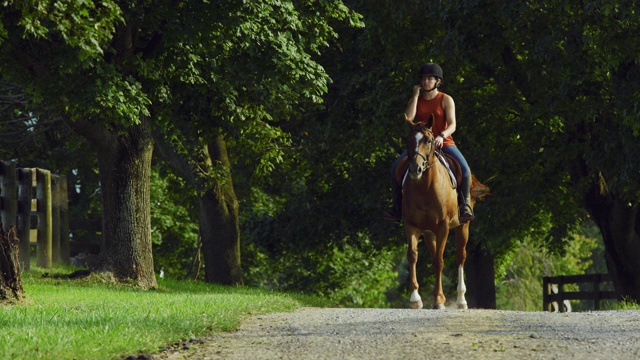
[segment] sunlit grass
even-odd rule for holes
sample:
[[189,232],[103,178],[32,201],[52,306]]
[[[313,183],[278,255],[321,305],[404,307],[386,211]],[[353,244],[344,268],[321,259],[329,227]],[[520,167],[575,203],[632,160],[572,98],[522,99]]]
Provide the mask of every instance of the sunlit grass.
[[111,285],[94,278],[74,281],[40,277],[43,271],[36,269],[22,276],[27,299],[23,304],[0,307],[0,359],[113,359],[142,352],[157,352],[161,346],[181,340],[205,336],[215,332],[226,331],[236,328],[244,317],[254,314],[292,310],[302,306],[322,306],[319,300],[307,297],[239,287],[225,287],[202,283],[158,279],[160,287],[156,290],[144,291],[132,287]]
[[640,304],[633,300],[628,298],[623,298],[623,300],[618,302],[613,305],[613,309],[616,310],[640,310]]

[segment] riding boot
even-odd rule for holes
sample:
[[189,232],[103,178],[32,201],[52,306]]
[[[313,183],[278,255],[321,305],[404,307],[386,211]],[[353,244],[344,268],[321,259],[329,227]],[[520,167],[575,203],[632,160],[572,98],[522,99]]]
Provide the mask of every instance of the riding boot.
[[388,221],[400,223],[402,216],[402,187],[394,180],[391,185],[392,197],[392,208],[384,213],[384,219]]
[[461,197],[459,212],[459,217],[460,223],[465,223],[474,220],[475,217],[471,206],[470,189],[470,177],[465,177],[467,178],[463,178],[460,184],[459,189]]

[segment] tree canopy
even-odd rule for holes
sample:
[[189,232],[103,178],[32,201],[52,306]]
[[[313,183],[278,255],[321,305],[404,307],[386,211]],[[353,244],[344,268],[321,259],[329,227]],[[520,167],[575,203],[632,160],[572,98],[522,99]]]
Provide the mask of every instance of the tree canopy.
[[[389,237],[403,237],[381,221],[380,214],[388,200],[388,167],[404,146],[402,113],[421,64],[432,61],[441,64],[445,70],[443,89],[457,100],[458,131],[453,135],[476,176],[493,189],[493,195],[477,206],[477,219],[472,226],[472,245],[495,258],[498,272],[520,239],[529,236],[539,239],[553,251],[562,252],[569,232],[588,217],[596,217],[587,200],[592,188],[605,189],[627,212],[628,225],[606,225],[609,218],[601,218],[601,231],[628,229],[630,243],[638,244],[637,217],[640,168],[633,154],[638,151],[637,91],[638,39],[630,35],[639,28],[636,5],[629,2],[602,2],[488,3],[480,1],[422,2],[347,1],[347,5],[363,15],[365,29],[345,29],[322,59],[333,81],[325,100],[325,108],[303,129],[293,129],[295,146],[314,149],[301,158],[291,157],[297,180],[287,186],[293,195],[271,231],[276,246],[278,239],[305,233],[305,241],[290,246],[321,246],[327,242],[352,241],[357,238],[344,235],[364,233],[389,245]],[[622,250],[611,242],[607,249],[614,255]],[[308,218],[314,218],[314,227],[308,227]]]
[[[542,245],[561,253],[573,228],[588,218],[595,220],[603,234],[607,262],[619,292],[640,299],[640,271],[631,259],[640,252],[638,205],[640,201],[639,112],[640,48],[638,6],[634,1],[583,1],[555,0],[542,3],[466,1],[433,2],[411,1],[391,3],[383,0],[208,2],[135,1],[67,2],[29,0],[3,3],[0,27],[0,68],[4,79],[20,85],[36,104],[44,104],[99,148],[101,172],[116,165],[115,159],[142,144],[140,159],[150,159],[152,146],[165,142],[186,161],[188,173],[202,177],[195,190],[200,194],[229,182],[239,195],[243,239],[248,255],[245,271],[259,273],[250,267],[279,262],[272,270],[287,279],[273,279],[272,286],[316,290],[323,287],[341,287],[344,282],[325,282],[327,276],[353,259],[352,252],[401,266],[394,254],[404,241],[401,229],[382,222],[381,214],[389,202],[389,166],[405,145],[406,129],[401,117],[421,63],[438,62],[444,69],[443,89],[456,100],[458,130],[453,136],[476,176],[492,188],[492,195],[478,206],[472,228],[471,253],[492,258],[499,273],[522,238],[544,239]],[[389,286],[390,278],[385,274],[371,279],[372,286]],[[233,202],[235,193],[219,199],[219,203]],[[214,149],[223,150],[228,158],[216,158]],[[107,152],[113,144],[127,145],[117,151]],[[363,274],[349,270],[355,280]],[[131,210],[131,217],[146,209]]]
[[[339,1],[323,2],[308,1],[260,2],[233,1],[216,3],[159,2],[76,2],[34,1],[20,4],[8,1],[3,5],[1,54],[7,78],[19,84],[35,99],[56,109],[71,128],[89,140],[97,150],[100,172],[104,230],[101,266],[121,279],[133,279],[144,287],[155,287],[150,251],[149,181],[154,132],[160,144],[168,142],[193,165],[192,176],[207,179],[194,185],[202,197],[201,225],[215,224],[223,226],[218,231],[234,230],[234,206],[223,208],[234,201],[225,141],[244,143],[260,148],[253,152],[260,155],[257,172],[266,174],[282,156],[280,149],[288,137],[270,123],[291,117],[308,102],[319,102],[328,82],[326,72],[311,58],[336,34],[328,24],[329,18],[358,24],[359,18]],[[225,249],[224,263],[238,256],[235,249]],[[211,261],[207,269],[215,269],[218,263]],[[204,200],[214,198],[221,207]],[[232,220],[215,221],[224,218],[229,212]]]

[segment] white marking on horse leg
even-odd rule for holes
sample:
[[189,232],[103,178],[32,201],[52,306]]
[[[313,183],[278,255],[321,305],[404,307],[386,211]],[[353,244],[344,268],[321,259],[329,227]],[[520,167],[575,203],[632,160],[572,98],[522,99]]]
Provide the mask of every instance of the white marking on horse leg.
[[458,294],[457,299],[457,305],[458,309],[466,309],[468,308],[467,303],[465,298],[466,288],[464,281],[464,272],[463,267],[461,264],[458,269],[458,285],[457,290]]
[[421,309],[423,308],[423,304],[420,295],[418,294],[418,290],[414,290],[411,295],[410,300],[410,307],[416,309]]

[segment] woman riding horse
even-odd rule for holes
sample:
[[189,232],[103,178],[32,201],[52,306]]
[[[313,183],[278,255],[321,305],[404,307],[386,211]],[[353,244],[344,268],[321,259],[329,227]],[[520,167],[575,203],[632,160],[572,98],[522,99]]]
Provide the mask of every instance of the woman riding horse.
[[[442,68],[438,64],[432,63],[427,63],[420,68],[420,85],[415,85],[413,89],[413,95],[409,101],[405,113],[406,119],[411,122],[426,122],[433,113],[434,119],[433,129],[434,134],[438,134],[435,140],[435,146],[454,158],[460,165],[462,172],[461,182],[458,187],[462,198],[459,217],[461,222],[469,222],[475,218],[470,203],[470,195],[471,173],[465,158],[455,145],[452,135],[456,130],[455,104],[453,98],[449,95],[439,91],[443,76]],[[400,162],[406,155],[406,150],[393,164],[391,172],[391,183],[393,206],[384,216],[386,220],[400,222],[402,217],[402,189],[395,179],[396,168]]]
[[[392,188],[394,192],[394,214],[388,214],[390,219],[398,220],[403,219],[408,245],[407,257],[409,268],[410,308],[422,308],[423,304],[418,292],[419,286],[416,273],[416,267],[418,259],[418,242],[421,236],[431,257],[431,262],[435,276],[435,282],[433,292],[433,308],[442,309],[446,300],[442,287],[442,274],[444,267],[444,251],[450,230],[455,229],[456,247],[456,257],[458,268],[457,308],[467,309],[467,303],[465,297],[464,268],[470,221],[474,219],[473,204],[489,193],[489,189],[474,178],[466,161],[456,146],[451,136],[456,129],[455,106],[452,97],[437,90],[443,78],[441,66],[429,62],[420,69],[421,84],[414,87],[414,92],[405,112],[405,120],[411,127],[411,132],[407,140],[407,148],[401,157],[394,164],[392,171]],[[445,158],[436,154],[439,150],[457,160],[462,173],[458,183],[452,175]],[[406,172],[403,178],[396,178],[400,174],[396,170],[400,162],[408,163]],[[456,187],[461,194],[462,199],[459,203]]]

